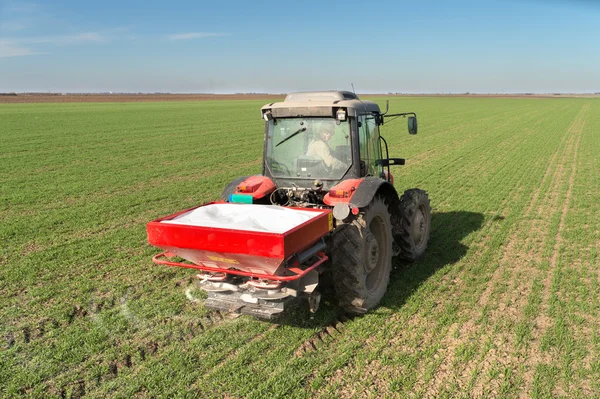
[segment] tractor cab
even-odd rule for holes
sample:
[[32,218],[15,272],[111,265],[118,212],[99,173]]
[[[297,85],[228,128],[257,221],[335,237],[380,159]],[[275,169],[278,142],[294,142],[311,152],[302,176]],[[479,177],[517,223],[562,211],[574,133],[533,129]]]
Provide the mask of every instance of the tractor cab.
[[390,164],[385,140],[380,136],[379,126],[383,124],[383,116],[378,105],[371,101],[362,101],[354,93],[342,91],[310,92],[289,94],[283,102],[267,104],[261,110],[263,118],[266,122],[263,175],[269,177],[280,187],[312,187],[317,180],[325,189],[329,189],[345,179],[353,179],[371,176],[389,180],[390,174],[384,172],[384,167]]

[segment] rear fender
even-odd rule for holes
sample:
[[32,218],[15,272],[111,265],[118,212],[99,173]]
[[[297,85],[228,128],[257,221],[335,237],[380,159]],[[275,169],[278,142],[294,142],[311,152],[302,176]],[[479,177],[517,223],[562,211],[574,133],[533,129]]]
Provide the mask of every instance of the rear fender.
[[398,199],[398,195],[394,186],[387,181],[376,177],[367,177],[362,180],[361,184],[357,187],[356,191],[349,202],[349,206],[361,208],[368,206],[372,202],[375,195],[380,194],[385,197],[389,197],[393,201]]
[[236,191],[237,186],[249,177],[250,176],[244,176],[235,179],[229,183],[223,191],[221,195],[222,200],[227,201],[228,201],[230,195],[235,193]]
[[222,199],[228,202],[230,194],[240,194],[251,195],[254,200],[258,200],[267,196],[274,192],[276,188],[275,183],[270,178],[260,175],[253,175],[255,176],[243,177],[234,180],[226,187],[222,194]]
[[326,205],[333,206],[339,203],[345,203],[352,207],[362,208],[368,206],[372,201],[376,194],[380,193],[384,196],[389,197],[393,201],[398,199],[398,195],[393,185],[389,182],[380,178],[372,177],[367,177],[360,179],[350,179],[344,180],[335,186],[331,188],[325,196],[323,201]]
[[342,181],[338,184],[331,188],[325,196],[324,195],[323,201],[326,205],[333,206],[340,203],[344,203],[349,204],[350,202],[365,179],[347,179]]
[[[390,221],[392,225],[392,234],[396,242],[398,237],[402,232],[400,206],[399,196],[394,186],[389,182],[380,178],[372,177],[367,177],[360,180],[359,184],[355,185],[355,189],[349,198],[338,199],[341,201],[330,204],[326,201],[327,195],[325,196],[324,201],[327,205],[334,206],[340,203],[346,203],[355,216],[362,210],[371,204],[376,195],[385,198],[390,214]],[[399,253],[400,247],[394,242],[393,249],[394,256]],[[348,213],[342,213],[342,218],[346,217]],[[337,213],[334,207],[334,215]],[[336,189],[339,185],[332,189]]]
[[349,204],[350,208],[364,208],[371,204],[375,196],[378,195],[384,198],[390,213],[390,221],[392,225],[392,234],[394,238],[393,252],[394,256],[399,253],[400,248],[396,243],[399,237],[402,233],[402,228],[401,224],[402,216],[400,210],[400,202],[398,194],[394,186],[389,182],[379,178],[367,177],[359,187]]

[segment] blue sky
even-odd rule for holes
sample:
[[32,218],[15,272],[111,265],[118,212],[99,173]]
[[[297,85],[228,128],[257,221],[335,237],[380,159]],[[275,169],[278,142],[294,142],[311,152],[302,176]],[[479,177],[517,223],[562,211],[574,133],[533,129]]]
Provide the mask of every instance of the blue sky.
[[418,1],[234,1],[36,1],[0,0],[0,91],[151,92],[280,92],[323,89],[350,89],[351,81],[361,93],[412,92],[600,92],[600,1],[582,0]]

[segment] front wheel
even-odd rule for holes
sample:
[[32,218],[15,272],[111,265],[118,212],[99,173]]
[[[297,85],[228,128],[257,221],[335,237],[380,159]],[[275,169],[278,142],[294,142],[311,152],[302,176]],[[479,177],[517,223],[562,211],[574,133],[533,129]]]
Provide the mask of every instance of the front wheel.
[[413,261],[422,256],[426,249],[430,234],[431,209],[429,199],[426,192],[417,188],[406,190],[400,199],[401,225],[401,234],[397,241],[401,248],[400,256],[405,259]]
[[353,314],[363,314],[377,306],[386,292],[390,277],[392,253],[392,233],[389,209],[383,198],[376,197],[370,205],[351,223],[339,227],[334,234],[332,254],[334,285],[339,304],[346,312]]

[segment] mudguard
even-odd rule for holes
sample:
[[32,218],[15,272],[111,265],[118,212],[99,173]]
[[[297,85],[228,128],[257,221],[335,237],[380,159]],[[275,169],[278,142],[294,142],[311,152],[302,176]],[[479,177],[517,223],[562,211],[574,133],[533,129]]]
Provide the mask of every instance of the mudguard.
[[368,206],[372,201],[374,197],[378,192],[382,192],[386,196],[390,196],[395,199],[398,199],[398,195],[393,185],[383,179],[375,177],[366,177],[361,179],[350,179],[342,181],[331,189],[324,199],[324,203],[328,205],[333,206],[339,203],[346,203],[351,207],[362,208]]
[[236,191],[237,186],[248,178],[250,176],[244,176],[235,179],[229,183],[223,191],[221,195],[222,200],[225,201],[229,201],[229,197],[230,195],[235,193]]
[[254,200],[258,200],[271,194],[276,188],[276,186],[270,178],[260,175],[255,175],[251,176],[243,177],[234,180],[226,187],[222,194],[222,198],[224,201],[228,201],[231,194],[242,194],[251,195]]
[[350,199],[349,204],[352,207],[362,208],[368,206],[378,192],[382,192],[386,196],[390,196],[395,199],[399,198],[397,192],[393,185],[387,181],[376,177],[365,177]]
[[324,196],[323,201],[326,205],[333,206],[340,203],[344,204],[348,204],[355,193],[357,189],[362,183],[364,179],[347,179],[342,181],[330,189],[328,193]]

